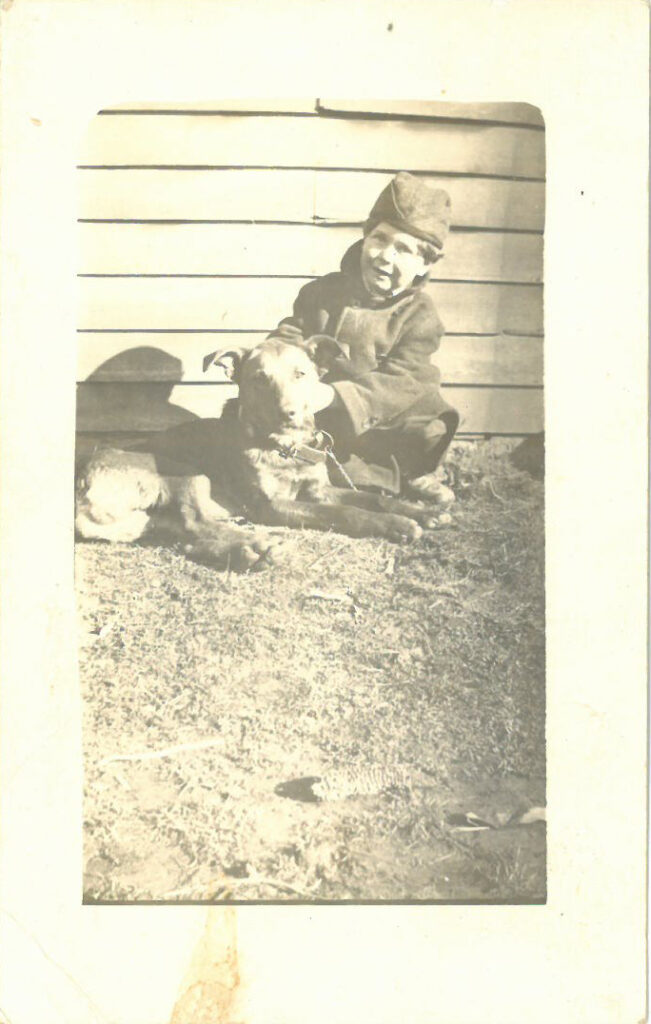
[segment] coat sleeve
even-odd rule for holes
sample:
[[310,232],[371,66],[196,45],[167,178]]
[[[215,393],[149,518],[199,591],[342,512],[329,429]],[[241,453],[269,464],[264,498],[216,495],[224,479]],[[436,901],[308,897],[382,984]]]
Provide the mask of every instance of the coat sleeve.
[[439,347],[444,328],[431,302],[425,298],[413,311],[406,321],[394,346],[372,371],[349,380],[333,381],[333,386],[350,419],[354,433],[358,434],[401,413],[425,393],[438,388],[440,377],[438,369],[431,364],[431,357]]
[[322,335],[327,318],[324,301],[322,280],[309,282],[301,288],[294,302],[292,315],[281,320],[276,328],[270,333],[269,338],[277,338],[302,347],[305,342],[314,335]]
[[348,346],[340,343],[330,334],[326,333],[325,328],[330,317],[328,295],[329,277],[310,282],[302,287],[294,303],[293,314],[281,320],[277,327],[267,337],[271,339],[278,339],[305,349],[316,363],[322,373],[336,369],[345,376],[351,376],[352,370]]

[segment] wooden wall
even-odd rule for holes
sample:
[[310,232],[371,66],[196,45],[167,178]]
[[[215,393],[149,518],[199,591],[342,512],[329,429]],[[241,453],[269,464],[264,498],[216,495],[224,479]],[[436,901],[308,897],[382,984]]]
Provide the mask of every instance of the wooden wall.
[[360,228],[377,194],[397,170],[409,170],[451,193],[454,226],[429,288],[447,330],[438,358],[448,399],[462,411],[462,434],[525,434],[542,430],[543,297],[542,293],[545,151],[544,125],[537,109],[526,105],[324,101],[231,104],[223,109],[168,110],[144,105],[104,110],[92,120],[79,165],[79,239],[78,430],[87,437],[158,429],[197,415],[217,415],[232,387],[202,372],[202,356],[218,347],[255,343],[291,311],[293,299],[305,279],[336,269],[347,246],[360,236]]

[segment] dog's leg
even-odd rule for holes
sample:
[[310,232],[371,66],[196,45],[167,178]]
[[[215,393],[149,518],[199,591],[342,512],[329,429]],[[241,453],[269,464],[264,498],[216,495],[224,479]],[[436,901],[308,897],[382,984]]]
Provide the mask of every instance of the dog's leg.
[[222,569],[228,568],[237,572],[246,571],[251,569],[260,570],[277,561],[277,542],[250,530],[229,524],[223,524],[198,531],[196,536],[184,549],[187,557],[194,561]]
[[189,533],[195,533],[204,524],[213,524],[217,525],[232,517],[231,513],[224,507],[213,500],[211,496],[211,484],[209,478],[204,475],[198,475],[187,478],[168,478],[166,482],[170,492],[175,497],[179,507],[184,527]]
[[333,531],[354,537],[381,537],[397,543],[416,540],[422,533],[421,527],[414,520],[401,515],[389,514],[338,504],[312,504],[305,501],[275,500],[261,503],[249,512],[254,521],[271,525],[316,529],[323,531]]
[[434,528],[438,523],[437,517],[432,507],[370,492],[356,491],[331,487],[326,493],[327,500],[337,504],[352,506],[380,513],[402,516],[413,520],[426,528]]

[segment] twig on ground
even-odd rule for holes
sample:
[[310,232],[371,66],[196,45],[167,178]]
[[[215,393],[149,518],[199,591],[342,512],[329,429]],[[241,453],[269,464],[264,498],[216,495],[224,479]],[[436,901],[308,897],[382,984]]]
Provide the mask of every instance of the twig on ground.
[[418,631],[422,637],[426,645],[429,654],[431,658],[435,657],[433,648],[432,648],[428,630],[425,626],[420,623],[416,623],[416,627]]
[[237,888],[248,885],[268,885],[272,887],[292,892],[299,896],[306,898],[313,896],[315,889],[319,887],[320,882],[313,886],[307,889],[302,889],[287,883],[277,881],[273,879],[257,875],[253,875],[247,878],[239,880],[235,880],[234,884],[230,883],[232,888]]
[[[227,899],[230,894],[230,880],[225,876],[218,879],[213,879],[206,883],[200,883],[197,881],[192,881],[187,883],[183,886],[165,893],[160,897],[161,901],[186,896],[198,890],[201,892],[217,892],[225,889],[228,894]],[[205,897],[197,896],[196,899],[202,899]],[[196,875],[197,871],[193,873]]]
[[345,548],[347,542],[343,542],[338,545],[334,548],[324,552],[320,555],[312,562],[308,564],[307,568],[308,570],[312,568],[319,563],[324,559],[335,555]]
[[161,759],[177,753],[211,748],[216,746],[223,745],[224,741],[221,737],[218,739],[213,739],[177,745],[157,750],[148,750],[108,756],[100,760],[99,764],[102,765],[120,761],[132,761]]
[[128,790],[132,790],[133,788],[120,770],[115,767],[113,773],[114,777],[122,787]]
[[351,607],[355,607],[355,600],[348,589],[339,591],[326,592],[319,589],[315,589],[302,596],[308,599],[314,599],[342,603]]
[[499,495],[495,490],[490,477],[485,477],[484,481],[493,496],[502,503],[506,503],[506,499]]

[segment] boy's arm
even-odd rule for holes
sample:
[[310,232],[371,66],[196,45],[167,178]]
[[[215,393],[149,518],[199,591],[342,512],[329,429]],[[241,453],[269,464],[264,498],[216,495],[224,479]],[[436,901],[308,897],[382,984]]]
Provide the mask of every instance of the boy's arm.
[[329,318],[327,297],[324,293],[328,278],[310,282],[301,288],[294,303],[293,314],[281,320],[277,327],[267,337],[271,339],[276,338],[304,349],[322,370],[326,372],[336,367],[339,372],[352,375],[352,364],[350,363],[348,346],[337,341],[323,331]]
[[278,325],[267,337],[275,338],[304,347],[305,343],[314,335],[321,335],[327,319],[327,313],[324,307],[321,294],[322,289],[320,280],[309,282],[301,288],[294,302],[292,315],[282,319]]
[[323,292],[328,280],[323,278],[308,283],[302,287],[294,303],[293,315],[283,319],[269,337],[281,339],[304,348],[317,363],[345,379],[331,382],[323,381],[315,398],[314,411],[328,407],[339,410],[346,417],[348,430],[353,435],[357,435],[399,413],[420,397],[425,389],[439,384],[439,372],[431,363],[431,356],[438,349],[444,328],[429,297],[423,296],[407,322],[392,349],[376,368],[364,374],[358,375],[349,359],[345,335],[340,341],[322,333],[328,319],[327,302]]
[[375,369],[354,379],[335,382],[333,386],[339,400],[345,408],[355,434],[362,433],[377,424],[389,420],[421,397],[424,391],[438,386],[440,375],[438,370],[431,362],[431,357],[439,347],[444,328],[431,302],[423,301],[404,326],[404,330],[393,348]]

